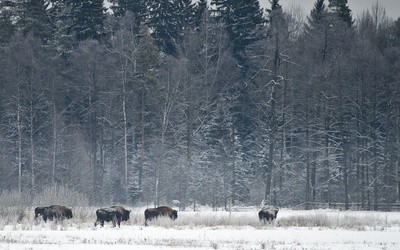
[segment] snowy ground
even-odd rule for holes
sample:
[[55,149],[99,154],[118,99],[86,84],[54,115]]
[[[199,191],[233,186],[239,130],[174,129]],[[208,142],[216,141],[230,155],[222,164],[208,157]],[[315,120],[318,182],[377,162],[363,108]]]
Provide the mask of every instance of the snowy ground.
[[92,215],[86,217],[77,215],[71,220],[65,221],[61,224],[47,223],[34,224],[33,219],[21,224],[11,224],[0,227],[0,249],[43,249],[47,250],[60,249],[83,249],[87,250],[116,249],[400,249],[400,212],[366,212],[321,210],[301,211],[280,209],[277,221],[272,224],[262,225],[257,218],[257,209],[248,209],[231,213],[223,211],[214,212],[208,210],[197,212],[179,212],[177,221],[162,220],[155,222],[151,222],[149,227],[144,227],[143,212],[138,210],[132,212],[130,221],[124,222],[121,228],[112,228],[109,223],[103,228],[92,226],[95,219]]

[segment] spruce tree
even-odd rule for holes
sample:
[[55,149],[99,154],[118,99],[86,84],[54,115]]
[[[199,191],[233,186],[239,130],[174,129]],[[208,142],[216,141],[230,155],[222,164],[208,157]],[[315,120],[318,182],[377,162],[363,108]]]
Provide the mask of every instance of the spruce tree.
[[196,29],[199,29],[200,26],[205,13],[206,13],[207,9],[208,9],[207,0],[199,0],[196,5],[194,11],[194,24]]
[[[110,1],[113,5],[111,7],[112,11],[113,11],[115,16],[123,16],[127,13],[125,12],[129,12],[133,13],[134,22],[136,26],[137,27],[141,27],[142,24],[146,21],[147,7],[148,1],[142,0],[112,0]],[[139,33],[139,30],[135,31]]]
[[248,67],[246,63],[246,48],[256,42],[260,37],[260,29],[265,22],[258,0],[227,0],[223,1],[215,0],[211,2],[217,10],[217,14],[224,22],[232,44],[232,50],[235,57],[239,64],[243,68],[243,72],[247,71]]
[[12,22],[12,13],[9,8],[9,6],[10,2],[4,1],[5,2],[0,2],[0,34],[1,32],[0,40],[0,44],[7,43],[15,32],[15,27]]
[[51,36],[52,32],[52,26],[47,10],[49,3],[43,0],[20,0],[15,2],[15,3],[10,5],[14,10],[14,15],[15,15],[13,19],[18,30],[22,32],[25,35],[32,33],[36,37],[47,43]]
[[179,26],[177,12],[177,5],[171,0],[154,0],[150,5],[149,16],[149,20],[148,24],[153,30],[152,34],[160,50],[170,55],[176,55],[177,51],[177,41],[179,34]]
[[317,0],[314,5],[314,8],[312,9],[309,17],[307,17],[308,21],[311,25],[317,23],[321,21],[326,14],[327,10],[323,0]]
[[103,6],[103,0],[64,0],[68,2],[66,4],[71,6],[71,11],[70,15],[73,21],[73,25],[70,27],[75,36],[78,41],[83,41],[89,39],[101,40],[105,36],[104,29],[104,21],[106,17],[106,10]]
[[305,26],[305,34],[304,38],[306,43],[305,45],[310,47],[314,47],[314,51],[310,51],[308,54],[314,57],[321,57],[323,62],[326,59],[329,49],[328,45],[330,44],[328,40],[330,36],[330,16],[327,9],[326,5],[324,4],[324,0],[317,0],[314,5],[313,9],[311,10],[310,14],[307,18],[308,22]]
[[[181,31],[185,31],[186,30],[190,28],[188,27],[193,27],[195,18],[195,10],[196,4],[191,1],[193,0],[179,0],[177,1],[178,15],[179,23],[180,27],[179,27]],[[182,36],[182,33],[179,35]]]
[[400,47],[400,17],[394,22],[393,29],[393,37],[394,45]]
[[346,0],[329,0],[329,4],[328,7],[330,8],[338,15],[339,19],[346,23],[349,27],[352,26],[353,23],[351,11],[348,6],[347,3],[349,2]]
[[58,55],[66,58],[73,50],[73,48],[77,46],[78,42],[75,37],[75,33],[74,33],[72,28],[74,24],[74,20],[71,15],[72,11],[72,6],[66,1],[57,1],[52,3],[51,7],[49,10],[51,19],[54,26],[54,32],[53,37],[51,43],[52,48],[56,51]]

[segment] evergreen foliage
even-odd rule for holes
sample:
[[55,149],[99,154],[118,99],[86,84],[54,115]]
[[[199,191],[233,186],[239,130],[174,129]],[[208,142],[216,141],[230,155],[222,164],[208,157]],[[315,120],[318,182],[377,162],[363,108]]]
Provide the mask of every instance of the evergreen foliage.
[[12,22],[12,18],[13,16],[12,12],[10,8],[12,6],[12,2],[10,1],[4,1],[0,2],[0,30],[2,34],[0,37],[0,44],[7,43],[11,38],[15,32],[16,29]]
[[104,21],[106,17],[105,10],[102,0],[85,0],[81,1],[77,0],[64,0],[65,4],[70,7],[68,15],[71,20],[72,20],[72,24],[69,28],[69,33],[74,34],[77,41],[83,41],[88,39],[92,39],[101,40],[104,36]]
[[147,18],[147,12],[148,1],[142,0],[111,0],[110,2],[114,4],[111,7],[112,11],[114,12],[115,16],[119,17],[123,16],[128,12],[134,13],[133,14],[134,22],[137,28],[138,27],[139,27],[147,21],[146,16]]
[[338,15],[339,19],[346,23],[348,26],[348,27],[352,26],[353,22],[351,11],[349,7],[347,5],[348,0],[328,0],[329,2],[328,7],[330,8]]
[[152,34],[160,50],[170,55],[176,55],[177,51],[177,41],[179,37],[180,33],[180,25],[179,20],[177,15],[178,11],[178,7],[170,0],[156,0],[152,1],[149,7],[149,20],[148,24],[153,30]]

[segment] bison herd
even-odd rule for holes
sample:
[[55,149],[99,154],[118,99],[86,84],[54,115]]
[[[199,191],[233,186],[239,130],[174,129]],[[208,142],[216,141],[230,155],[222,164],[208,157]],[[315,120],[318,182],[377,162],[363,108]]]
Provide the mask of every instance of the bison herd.
[[[104,222],[112,222],[113,227],[120,226],[121,221],[125,221],[129,220],[130,211],[121,206],[112,206],[107,208],[101,208],[96,210],[96,216],[97,218],[94,224],[95,228],[99,223],[102,228],[104,226]],[[65,206],[59,205],[53,205],[46,207],[36,207],[34,211],[35,213],[35,219],[37,223],[40,215],[45,223],[47,220],[54,221],[61,221],[64,219],[69,219],[73,218],[72,209]],[[145,226],[148,226],[148,222],[159,217],[168,217],[173,220],[177,219],[178,215],[178,211],[166,206],[162,206],[155,208],[149,208],[144,211],[145,222]],[[258,214],[259,220],[264,222],[271,221],[277,218],[279,208],[273,207],[264,207]]]

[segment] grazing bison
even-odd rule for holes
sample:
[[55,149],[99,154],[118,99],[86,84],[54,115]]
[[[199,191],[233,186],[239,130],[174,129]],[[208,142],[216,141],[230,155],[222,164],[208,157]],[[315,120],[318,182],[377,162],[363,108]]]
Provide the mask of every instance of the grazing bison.
[[278,215],[279,208],[275,207],[264,207],[258,214],[259,220],[264,222],[265,223],[267,221],[271,221],[277,218],[277,213]]
[[144,213],[145,217],[145,226],[149,226],[147,222],[153,220],[151,219],[156,219],[161,216],[168,216],[173,220],[177,219],[178,215],[177,214],[177,210],[175,210],[169,207],[165,206],[159,206],[161,207],[154,208],[150,208],[146,209]]
[[126,210],[124,207],[120,206],[111,206],[111,208],[115,208],[117,210],[121,213],[121,219],[122,221],[126,221],[129,220],[129,217],[131,210]]
[[45,223],[48,220],[54,220],[54,219],[58,221],[60,220],[73,218],[72,211],[71,209],[64,206],[58,205],[52,205],[48,207],[36,207],[35,210],[35,218],[37,221],[38,217],[39,216],[43,216],[42,217]]
[[101,208],[96,211],[96,213],[97,219],[94,225],[95,227],[99,224],[100,224],[102,228],[104,225],[104,221],[109,222],[111,221],[113,225],[115,228],[117,223],[119,228],[120,227],[120,223],[122,219],[122,213],[116,208]]

